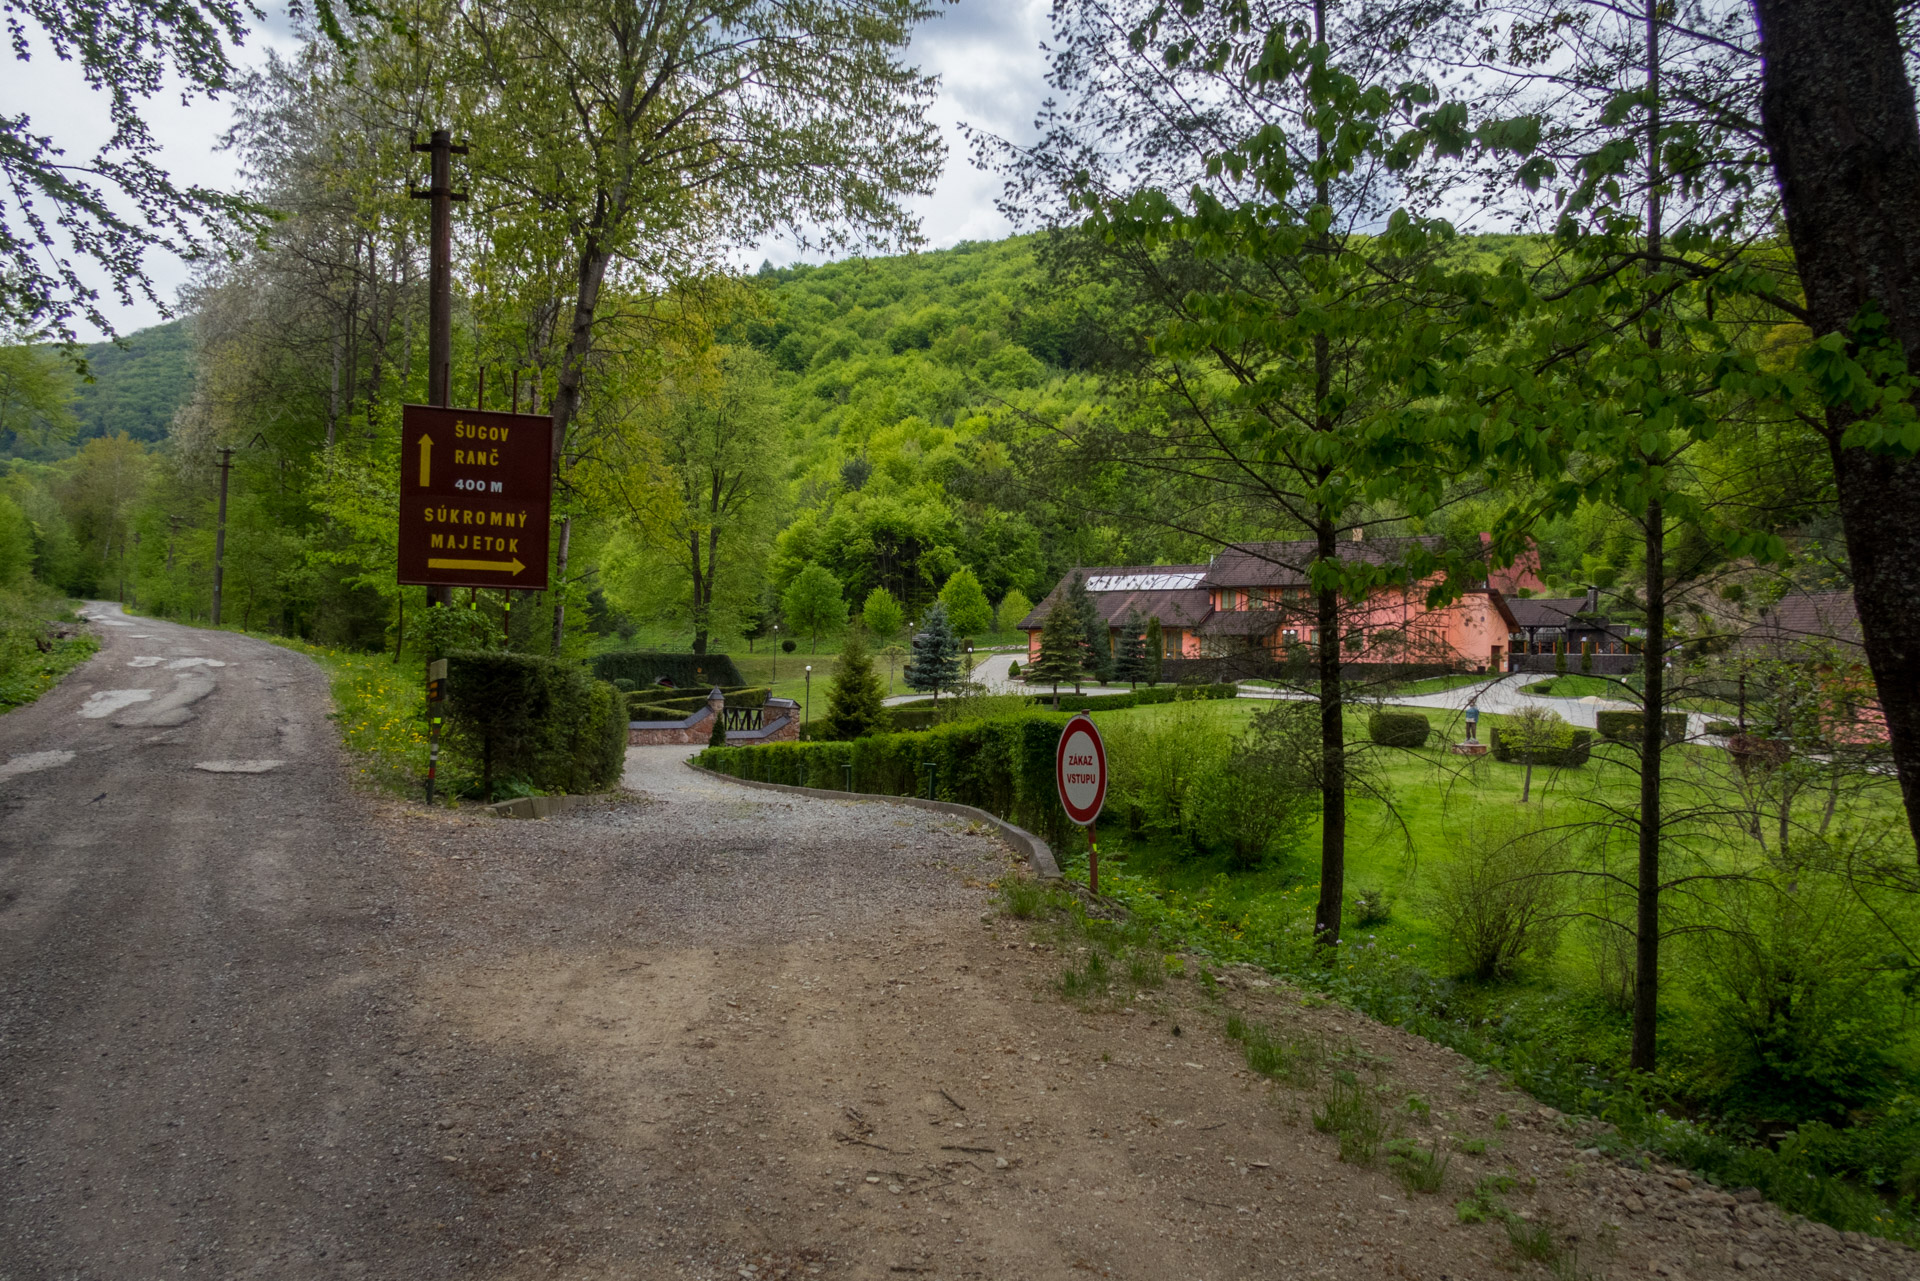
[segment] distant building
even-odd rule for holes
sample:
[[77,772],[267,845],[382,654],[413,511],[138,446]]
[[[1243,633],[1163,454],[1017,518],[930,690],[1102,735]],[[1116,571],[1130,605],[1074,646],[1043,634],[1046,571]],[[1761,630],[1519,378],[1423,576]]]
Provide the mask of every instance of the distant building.
[[[1641,630],[1613,624],[1600,610],[1598,588],[1590,586],[1582,598],[1527,597],[1508,602],[1517,627],[1509,642],[1510,653],[1519,657],[1555,655],[1557,644],[1562,644],[1575,666],[1587,645],[1595,655],[1625,655],[1637,651]],[[1609,670],[1619,664],[1608,664]]]
[[[1110,646],[1128,614],[1160,619],[1164,659],[1237,659],[1285,662],[1319,643],[1320,631],[1307,570],[1319,553],[1316,542],[1302,540],[1241,544],[1227,548],[1207,564],[1085,567],[1070,571],[1018,626],[1029,634],[1029,658],[1038,658],[1041,628],[1055,604],[1064,598],[1075,574],[1083,575],[1093,604],[1108,627]],[[1402,587],[1383,586],[1343,609],[1340,640],[1343,656],[1348,662],[1441,665],[1502,672],[1509,639],[1520,628],[1502,591],[1482,585],[1441,609],[1428,609],[1423,602],[1430,581]],[[1437,551],[1440,539],[1355,540],[1338,544],[1339,559],[1394,564],[1413,541]]]

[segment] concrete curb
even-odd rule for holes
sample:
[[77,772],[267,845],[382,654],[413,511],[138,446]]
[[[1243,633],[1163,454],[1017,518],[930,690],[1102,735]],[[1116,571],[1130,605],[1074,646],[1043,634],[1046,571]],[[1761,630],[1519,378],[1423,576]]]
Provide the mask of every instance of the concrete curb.
[[710,777],[747,787],[831,800],[900,804],[978,821],[992,827],[1018,852],[1023,852],[1038,878],[1045,880],[1060,880],[1061,874],[1050,848],[1042,839],[982,809],[962,804],[895,795],[855,793],[743,779],[699,766],[689,759],[686,767]]
[[488,805],[487,809],[499,816],[518,819],[543,819],[568,812],[585,804],[592,794],[564,794],[560,795],[524,797]]

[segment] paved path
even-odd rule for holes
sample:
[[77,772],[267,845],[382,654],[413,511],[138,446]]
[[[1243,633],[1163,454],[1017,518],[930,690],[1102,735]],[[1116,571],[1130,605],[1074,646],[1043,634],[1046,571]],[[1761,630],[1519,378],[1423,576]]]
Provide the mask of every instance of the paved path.
[[[1475,698],[1482,712],[1507,715],[1530,706],[1553,711],[1575,727],[1596,728],[1598,712],[1605,710],[1637,710],[1637,704],[1627,699],[1567,698],[1533,695],[1522,692],[1522,686],[1551,678],[1534,672],[1491,678],[1434,694],[1389,697],[1380,701],[1391,705],[1460,712]],[[1311,695],[1242,685],[1240,697],[1281,700],[1306,699]],[[1723,740],[1706,735],[1705,726],[1717,717],[1695,712],[1689,714],[1689,735],[1715,744]]]

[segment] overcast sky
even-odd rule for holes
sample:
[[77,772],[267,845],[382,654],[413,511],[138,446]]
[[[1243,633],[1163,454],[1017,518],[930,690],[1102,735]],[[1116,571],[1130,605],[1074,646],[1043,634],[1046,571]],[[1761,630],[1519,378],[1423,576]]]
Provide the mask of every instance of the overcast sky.
[[[911,56],[923,69],[942,78],[939,99],[932,111],[949,144],[946,168],[935,192],[914,202],[930,246],[940,249],[963,240],[996,239],[1012,230],[994,207],[998,180],[973,168],[960,125],[965,122],[1006,136],[1026,138],[1045,91],[1040,45],[1046,36],[1047,0],[960,0],[922,28],[913,41]],[[0,84],[0,112],[30,114],[34,131],[50,133],[72,161],[88,158],[110,130],[103,96],[88,89],[72,64],[60,63],[42,43],[27,63],[15,63]],[[202,98],[183,105],[177,92],[158,96],[146,103],[145,114],[164,149],[161,161],[180,184],[230,188],[237,180],[232,156],[215,148],[230,119],[227,105]],[[238,56],[249,65],[264,59],[267,47],[293,48],[278,4],[272,18],[254,32]],[[122,334],[159,322],[159,312],[142,298],[127,306],[108,298],[102,307]],[[179,261],[156,257],[149,262],[150,274],[161,297],[170,301],[189,273]],[[764,258],[783,265],[797,258],[791,246],[771,242],[741,256],[742,266],[755,267]]]

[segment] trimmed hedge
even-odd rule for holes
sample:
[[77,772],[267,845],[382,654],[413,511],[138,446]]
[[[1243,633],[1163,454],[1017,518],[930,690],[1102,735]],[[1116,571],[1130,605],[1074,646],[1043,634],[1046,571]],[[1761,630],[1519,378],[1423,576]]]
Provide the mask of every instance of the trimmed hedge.
[[[1567,768],[1583,766],[1591,759],[1593,732],[1585,729],[1574,729],[1571,734],[1570,741],[1563,747],[1535,750],[1532,754],[1532,765],[1553,768]],[[1499,761],[1522,764],[1527,763],[1525,757],[1503,742],[1499,729],[1495,727],[1490,730],[1490,744],[1493,756]]]
[[[1608,741],[1636,745],[1642,740],[1643,712],[1630,710],[1603,710],[1596,713],[1596,726],[1600,737]],[[1687,737],[1688,717],[1685,712],[1670,712],[1663,715],[1666,742],[1671,744],[1683,741]]]
[[712,687],[744,687],[745,681],[730,657],[724,654],[661,653],[646,651],[614,651],[597,655],[592,660],[594,675],[605,681],[629,680],[636,691],[655,684],[663,675],[679,688],[688,689],[698,685],[701,695]]
[[975,806],[1060,843],[1067,835],[1067,822],[1058,802],[1054,780],[1054,752],[1067,717],[1035,711],[1010,718],[957,723],[922,732],[877,734],[846,742],[771,743],[709,748],[694,758],[695,763],[736,777],[834,790],[848,790],[847,765],[853,765],[852,791],[891,795],[918,795]]
[[490,793],[495,779],[516,779],[547,793],[601,791],[618,781],[624,766],[627,732],[625,699],[611,683],[593,679],[577,665],[536,656],[492,651],[456,651],[448,654],[447,714],[454,743],[477,760],[485,789]]
[[[674,695],[656,687],[632,692],[626,696],[630,720],[678,720],[705,708],[711,688]],[[771,693],[770,687],[738,687],[721,689],[728,708],[762,708]]]
[[1384,746],[1414,749],[1425,747],[1431,732],[1431,724],[1426,716],[1416,712],[1392,711],[1381,711],[1371,714],[1368,723],[1369,737],[1373,743]]
[[[1182,699],[1230,699],[1239,695],[1238,685],[1230,683],[1205,685],[1153,686],[1125,693],[1077,695],[1062,691],[1059,701],[1059,711],[1113,710],[1170,703]],[[1030,696],[1035,706],[1053,709],[1053,697],[1051,693]]]
[[937,710],[929,703],[923,706],[918,704],[889,707],[884,709],[883,718],[886,730],[890,732],[911,732],[929,730],[937,724]]

